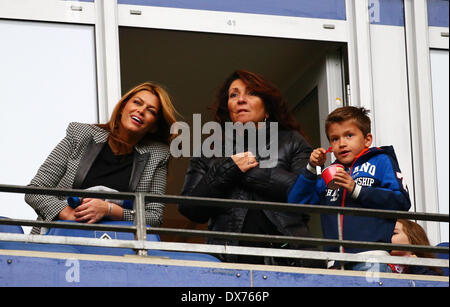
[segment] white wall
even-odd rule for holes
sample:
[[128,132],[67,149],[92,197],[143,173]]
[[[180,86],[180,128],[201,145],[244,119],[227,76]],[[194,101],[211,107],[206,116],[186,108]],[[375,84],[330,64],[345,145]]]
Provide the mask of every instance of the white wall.
[[411,211],[414,211],[414,192],[410,132],[410,123],[407,70],[406,49],[404,28],[398,26],[370,25],[371,51],[371,55],[373,76],[374,110],[372,110],[372,118],[374,122],[376,144],[373,146],[378,146],[393,145],[399,162],[400,168],[408,186],[411,199],[413,203]]
[[[0,20],[0,93],[0,166],[0,184],[25,185],[29,183],[44,160],[57,143],[64,137],[66,128],[69,122],[74,121],[92,123],[97,123],[97,97],[95,51],[93,26],[54,23]],[[0,216],[22,219],[36,219],[36,214],[23,200],[24,194],[0,193]],[[26,231],[30,228],[24,227]]]
[[[449,181],[449,140],[448,136],[449,128],[449,50],[430,50],[430,54],[432,81],[433,105],[435,142],[436,154],[436,161],[439,205],[439,213],[449,214],[449,197],[448,193]],[[449,242],[449,223],[440,223],[441,237],[440,241]]]

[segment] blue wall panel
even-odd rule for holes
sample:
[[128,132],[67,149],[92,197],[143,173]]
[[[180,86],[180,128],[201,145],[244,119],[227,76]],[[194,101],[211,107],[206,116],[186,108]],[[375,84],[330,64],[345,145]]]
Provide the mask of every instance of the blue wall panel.
[[370,275],[366,278],[365,276],[349,276],[317,274],[304,274],[279,272],[253,271],[253,287],[288,287],[294,285],[300,287],[434,287],[439,286],[444,287],[448,286],[448,283],[441,282],[406,279],[398,279],[378,277]]
[[448,287],[448,281],[429,281],[388,278],[382,278],[378,281],[368,280],[364,277],[321,274],[290,273],[282,272],[200,267],[196,267],[173,265],[102,261],[49,258],[0,255],[0,287],[17,286],[93,286],[97,287],[114,286],[157,287],[226,287],[227,291],[233,287],[273,287],[326,286],[350,286],[365,287],[372,286],[377,287],[386,286],[390,287],[433,286]]
[[9,286],[95,286],[103,287],[112,286],[121,287],[125,286],[180,287],[184,286],[205,287],[215,286],[220,287],[232,286],[239,287],[251,285],[250,271],[243,270],[165,265],[119,262],[115,262],[42,258],[0,255],[0,287]]
[[271,0],[118,0],[118,4],[124,4],[176,8],[180,8],[204,10],[234,12],[260,14],[298,17],[317,18],[345,20],[346,18],[345,0],[279,0],[275,1]]
[[449,27],[449,0],[428,0],[428,22],[429,26],[444,27]]

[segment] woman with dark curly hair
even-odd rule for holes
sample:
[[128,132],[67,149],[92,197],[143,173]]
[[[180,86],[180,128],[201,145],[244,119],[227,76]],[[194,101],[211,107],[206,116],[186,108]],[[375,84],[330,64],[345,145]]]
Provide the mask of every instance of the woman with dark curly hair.
[[[255,124],[256,134],[266,131],[267,140],[264,150],[271,146],[275,146],[276,160],[270,167],[263,167],[263,156],[254,148],[250,148],[248,142],[244,142],[244,150],[240,151],[234,139],[234,150],[231,156],[219,157],[192,157],[185,179],[182,195],[204,197],[262,201],[286,202],[289,190],[295,182],[299,172],[306,164],[312,149],[302,134],[299,126],[291,115],[279,89],[262,77],[254,73],[238,69],[230,75],[219,90],[212,108],[215,120],[225,129],[229,123]],[[195,206],[195,205],[179,205],[179,211],[193,222],[202,223],[208,222],[209,229],[214,231],[306,237],[310,236],[308,225],[309,216],[299,213],[257,209]],[[220,255],[222,261],[262,264],[312,266],[310,262],[305,260],[254,256]],[[208,239],[207,243],[216,244],[261,247],[306,248],[303,246],[257,242],[247,242],[232,240]],[[276,127],[273,123],[278,123],[277,131],[267,132],[266,128]],[[274,134],[276,140],[271,139]]]

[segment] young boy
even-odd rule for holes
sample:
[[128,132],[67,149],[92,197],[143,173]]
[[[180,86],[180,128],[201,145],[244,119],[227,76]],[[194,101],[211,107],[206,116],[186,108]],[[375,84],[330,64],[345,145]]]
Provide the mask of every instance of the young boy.
[[[317,204],[333,206],[397,210],[408,211],[411,205],[409,195],[392,146],[370,148],[372,143],[371,122],[367,115],[369,111],[363,108],[351,107],[342,107],[329,114],[326,120],[326,133],[336,159],[335,163],[339,163],[345,166],[345,171],[341,169],[334,177],[339,188],[335,190],[328,189],[323,179],[316,174],[316,166],[323,166],[326,160],[326,150],[322,148],[316,149],[311,153],[309,163],[301,172],[288,197],[289,203]],[[396,220],[364,216],[341,215],[341,230],[343,239],[347,240],[390,243]],[[337,214],[321,214],[323,237],[330,239],[339,239]],[[356,253],[364,250],[358,249],[344,248],[345,252]],[[328,251],[338,251],[338,247],[330,247]]]

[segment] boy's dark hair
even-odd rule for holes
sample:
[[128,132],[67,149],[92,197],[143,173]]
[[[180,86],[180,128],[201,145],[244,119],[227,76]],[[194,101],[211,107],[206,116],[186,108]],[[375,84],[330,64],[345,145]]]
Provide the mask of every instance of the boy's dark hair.
[[337,109],[330,113],[327,117],[325,123],[325,129],[328,139],[328,130],[332,123],[340,123],[349,120],[354,120],[354,122],[362,132],[365,137],[371,132],[371,121],[369,115],[368,117],[369,110],[362,107],[345,106]]

